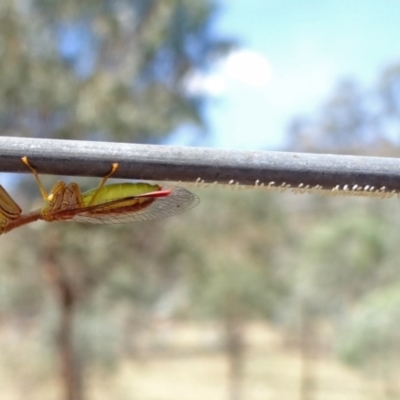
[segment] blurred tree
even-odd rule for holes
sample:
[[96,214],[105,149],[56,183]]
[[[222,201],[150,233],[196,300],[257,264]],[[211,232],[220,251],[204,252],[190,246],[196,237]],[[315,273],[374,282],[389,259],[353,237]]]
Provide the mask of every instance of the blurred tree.
[[[142,142],[161,142],[183,123],[205,128],[205,122],[202,114],[205,98],[189,90],[187,83],[194,74],[203,72],[219,57],[225,54],[232,46],[232,41],[216,37],[212,27],[217,10],[213,1],[171,0],[74,1],[70,2],[41,0],[23,1],[5,0],[0,7],[0,128],[3,135],[88,139],[100,139]],[[42,266],[46,277],[57,295],[60,314],[57,344],[59,351],[66,400],[79,400],[83,398],[82,379],[84,364],[84,352],[77,351],[74,335],[74,321],[78,309],[90,317],[90,304],[103,280],[117,274],[118,265],[131,266],[131,260],[135,260],[135,274],[147,267],[146,278],[151,276],[152,265],[158,270],[156,243],[158,235],[146,228],[139,230],[134,236],[124,228],[104,231],[97,227],[95,239],[90,234],[90,227],[54,225],[32,238],[24,237],[24,247],[32,253],[31,263],[38,254],[37,264]],[[140,302],[150,304],[155,301],[155,286],[161,286],[160,280],[156,279],[149,288],[143,288],[143,282],[130,287],[128,294]],[[124,272],[125,285],[134,284],[128,272]],[[120,298],[127,295],[126,291],[118,290],[113,295]],[[132,246],[134,240],[145,246]],[[30,227],[24,233],[30,235]]]
[[390,399],[399,397],[400,390],[397,377],[400,366],[399,353],[400,343],[399,332],[400,328],[399,324],[400,318],[399,312],[400,308],[400,302],[399,279],[395,283],[375,290],[365,295],[358,304],[343,327],[338,344],[338,351],[342,358],[348,363],[364,370],[374,378],[379,377],[385,382],[384,391],[385,397]]
[[[209,190],[202,195],[202,206],[188,217],[196,220],[189,225],[196,226],[196,243],[188,246],[190,257],[187,263],[185,274],[190,295],[191,312],[199,317],[220,321],[223,340],[223,349],[228,357],[228,366],[229,399],[238,400],[245,397],[243,391],[244,366],[246,347],[246,323],[257,318],[270,319],[280,307],[281,299],[286,295],[287,285],[284,271],[274,266],[275,250],[284,239],[285,232],[282,228],[282,218],[274,196],[266,197],[266,193],[248,192],[238,193],[234,196],[226,190]],[[181,237],[179,230],[173,233]]]
[[400,115],[399,111],[400,97],[399,85],[400,79],[400,65],[393,65],[385,70],[379,78],[377,85],[371,89],[364,89],[352,79],[345,79],[338,83],[333,92],[315,114],[310,116],[297,116],[290,122],[288,131],[287,146],[290,150],[299,151],[360,154],[389,155],[397,154],[400,141]]
[[[286,322],[297,321],[300,327],[300,348],[303,360],[303,399],[311,399],[316,377],[312,365],[319,346],[318,334],[322,318],[328,318],[338,331],[342,321],[351,316],[351,310],[372,290],[378,285],[387,285],[400,279],[392,263],[396,246],[392,241],[399,236],[393,230],[397,219],[386,201],[384,205],[378,200],[357,200],[358,207],[349,199],[339,202],[327,198],[307,201],[308,205],[302,204],[309,215],[300,219],[308,222],[307,234],[298,242],[294,261],[299,271],[294,277],[293,298],[286,310],[293,310],[283,317]],[[287,150],[329,153],[366,154],[388,156],[399,155],[400,133],[400,117],[399,65],[395,64],[383,71],[376,85],[368,89],[363,88],[352,79],[344,79],[336,85],[333,92],[314,114],[295,117],[289,125],[287,140]],[[316,208],[310,209],[311,204]],[[317,222],[315,212],[319,218]]]
[[[330,309],[332,314],[341,315],[347,311],[349,307],[378,284],[386,284],[396,277],[396,273],[390,264],[386,266],[385,261],[387,253],[394,243],[387,240],[385,233],[389,228],[388,223],[374,216],[370,208],[366,206],[366,210],[353,212],[350,216],[346,210],[338,211],[334,220],[324,219],[306,235],[304,250],[307,259],[303,258],[304,263],[298,271],[299,275],[299,294],[311,304],[316,311]],[[329,268],[326,268],[325,260],[329,259]]]
[[[314,399],[317,376],[317,365],[315,360],[326,351],[334,349],[338,338],[346,320],[352,317],[353,312],[361,300],[378,287],[384,287],[400,281],[400,275],[394,261],[398,256],[398,245],[399,235],[397,231],[398,217],[394,217],[396,202],[367,199],[336,199],[335,203],[326,201],[324,214],[312,219],[312,209],[303,214],[302,234],[298,238],[285,262],[292,266],[292,290],[281,310],[280,323],[286,326],[289,338],[298,345],[302,359],[302,399]],[[327,335],[327,323],[331,334]],[[320,337],[323,331],[325,338]]]
[[0,127],[3,135],[10,135],[89,139],[97,138],[143,142],[160,141],[183,123],[205,127],[201,109],[205,98],[191,92],[185,84],[192,75],[206,70],[214,60],[231,48],[232,42],[216,37],[212,29],[216,8],[212,1],[170,0],[77,1],[72,2],[33,0],[27,3],[5,0],[0,9],[0,59],[2,73],[0,79]]

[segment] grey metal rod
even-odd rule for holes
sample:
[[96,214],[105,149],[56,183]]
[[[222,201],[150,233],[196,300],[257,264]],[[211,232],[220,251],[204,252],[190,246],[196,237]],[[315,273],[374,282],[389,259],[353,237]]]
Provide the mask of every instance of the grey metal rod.
[[245,151],[135,144],[7,137],[0,137],[0,172],[29,172],[19,159],[26,155],[41,174],[69,175],[74,176],[104,176],[110,169],[110,163],[119,162],[119,168],[114,177],[122,178],[181,182],[191,182],[200,181],[210,183],[249,185],[300,188],[315,188],[319,190],[339,190],[400,192],[400,159],[389,158],[261,151]]

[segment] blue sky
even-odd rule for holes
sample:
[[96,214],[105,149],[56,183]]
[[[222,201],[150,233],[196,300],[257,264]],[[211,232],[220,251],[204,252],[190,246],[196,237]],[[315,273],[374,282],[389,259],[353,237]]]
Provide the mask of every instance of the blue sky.
[[217,32],[237,38],[242,47],[213,69],[209,75],[197,77],[194,81],[194,87],[212,95],[213,99],[206,110],[210,129],[209,146],[242,149],[278,149],[283,144],[286,127],[292,116],[312,112],[324,101],[338,81],[344,77],[352,77],[365,86],[373,85],[383,68],[400,60],[400,1],[353,0],[349,1],[325,0],[300,1],[296,0],[220,0],[221,9],[216,25]]

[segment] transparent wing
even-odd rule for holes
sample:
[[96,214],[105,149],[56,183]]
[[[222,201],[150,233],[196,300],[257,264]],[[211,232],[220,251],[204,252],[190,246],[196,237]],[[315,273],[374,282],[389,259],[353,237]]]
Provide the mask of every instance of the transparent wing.
[[[90,208],[77,209],[75,214],[69,221],[97,224],[112,224],[127,223],[159,219],[177,215],[198,205],[200,201],[198,197],[189,191],[181,187],[175,187],[171,189],[171,194],[165,197],[155,199],[151,204],[140,210],[136,211],[123,211],[116,209],[106,209],[111,202],[115,208],[119,201],[114,201]],[[122,204],[127,199],[121,199]]]

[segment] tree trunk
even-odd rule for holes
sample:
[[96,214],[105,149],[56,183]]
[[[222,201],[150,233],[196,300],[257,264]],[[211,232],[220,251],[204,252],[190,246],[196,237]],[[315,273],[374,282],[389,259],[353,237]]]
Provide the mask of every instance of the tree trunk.
[[82,391],[82,382],[79,365],[75,355],[73,341],[73,328],[74,306],[73,302],[70,303],[66,302],[60,302],[61,309],[60,322],[60,328],[57,342],[59,351],[61,372],[61,378],[64,389],[64,396],[65,400],[82,400],[83,396]]
[[64,276],[60,267],[57,262],[57,254],[59,250],[57,235],[50,237],[50,234],[46,241],[44,252],[44,261],[43,265],[46,278],[53,288],[58,302],[60,315],[59,324],[59,328],[56,342],[60,365],[60,376],[65,400],[83,400],[82,381],[81,373],[74,350],[73,339],[73,320],[75,307],[77,299],[72,286],[67,277]]
[[244,347],[243,328],[242,321],[232,316],[227,316],[225,320],[226,338],[226,345],[228,356],[229,367],[228,376],[228,380],[229,400],[242,400],[242,387],[244,364]]
[[300,400],[312,400],[314,396],[315,392],[316,380],[314,364],[316,340],[313,317],[309,315],[309,312],[306,305],[301,308],[300,344],[301,360],[300,383]]

